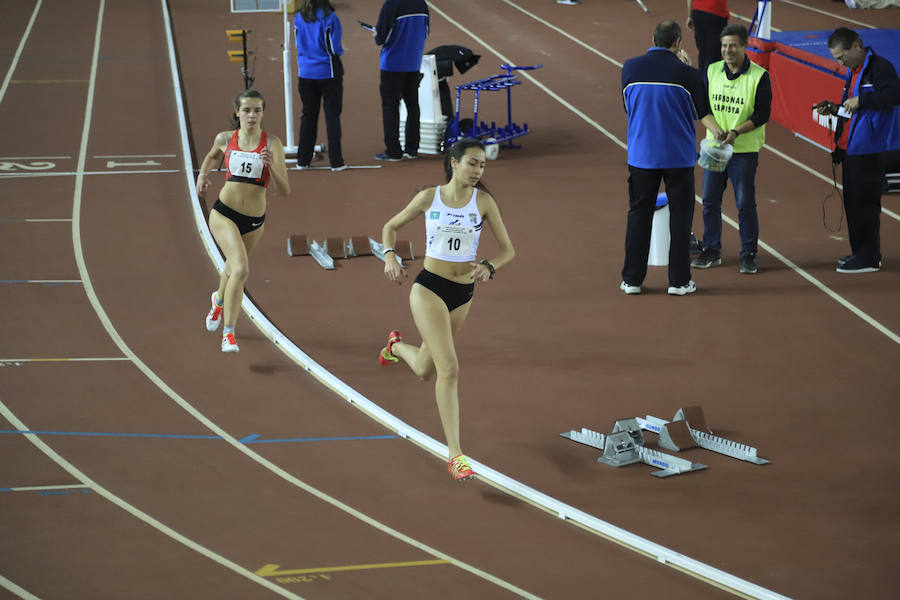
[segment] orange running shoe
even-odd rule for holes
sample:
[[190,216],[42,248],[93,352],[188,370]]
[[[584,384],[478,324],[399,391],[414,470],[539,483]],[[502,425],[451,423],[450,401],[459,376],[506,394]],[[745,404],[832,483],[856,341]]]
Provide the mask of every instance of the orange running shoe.
[[392,348],[393,344],[402,341],[402,337],[399,331],[394,330],[389,333],[387,346],[382,349],[379,355],[379,362],[383,367],[393,362],[398,362],[398,358],[392,354]]
[[216,302],[216,297],[217,291],[213,291],[211,297],[211,308],[206,318],[206,327],[208,331],[216,331],[222,320],[223,307],[218,306]]
[[465,455],[461,454],[451,459],[448,465],[448,469],[451,475],[457,482],[461,482],[476,478],[476,474],[469,464],[468,459]]
[[230,353],[234,353],[239,352],[239,348],[236,341],[235,337],[233,333],[230,332],[223,336],[222,340],[221,347],[222,352]]

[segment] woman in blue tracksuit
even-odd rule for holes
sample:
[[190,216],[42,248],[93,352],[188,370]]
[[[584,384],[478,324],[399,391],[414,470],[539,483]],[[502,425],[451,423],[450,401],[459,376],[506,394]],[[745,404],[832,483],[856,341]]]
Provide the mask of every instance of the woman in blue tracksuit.
[[347,168],[342,155],[340,114],[342,110],[343,81],[343,67],[340,57],[343,52],[341,41],[342,32],[340,22],[329,0],[303,0],[294,20],[295,37],[298,55],[298,87],[303,106],[300,126],[297,159],[298,168],[308,168],[314,152],[320,106],[324,106],[327,135],[327,147],[332,172]]

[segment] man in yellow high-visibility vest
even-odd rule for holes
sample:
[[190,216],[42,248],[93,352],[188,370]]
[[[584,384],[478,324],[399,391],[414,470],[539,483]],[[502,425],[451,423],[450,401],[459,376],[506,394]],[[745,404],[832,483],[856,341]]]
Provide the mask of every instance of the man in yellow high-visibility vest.
[[757,273],[757,252],[759,226],[755,196],[755,177],[758,164],[758,154],[765,141],[765,124],[770,118],[772,97],[771,84],[768,72],[747,57],[748,31],[743,25],[733,24],[724,27],[720,35],[723,61],[710,64],[707,71],[709,102],[712,115],[725,134],[719,139],[733,146],[734,152],[723,172],[705,170],[703,178],[703,213],[704,229],[701,254],[690,264],[697,268],[707,268],[721,264],[722,236],[721,206],[723,194],[730,179],[733,188],[737,206],[741,247],[740,273]]

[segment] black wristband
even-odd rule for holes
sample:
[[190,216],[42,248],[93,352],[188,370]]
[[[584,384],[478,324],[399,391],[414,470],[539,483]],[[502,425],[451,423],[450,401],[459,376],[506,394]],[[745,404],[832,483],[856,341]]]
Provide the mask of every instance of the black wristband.
[[495,274],[496,270],[492,263],[490,263],[486,258],[478,263],[485,266],[489,269],[490,273],[489,279],[493,279]]
[[738,131],[734,129],[731,129],[730,132],[735,134],[735,138],[739,136],[740,135]]

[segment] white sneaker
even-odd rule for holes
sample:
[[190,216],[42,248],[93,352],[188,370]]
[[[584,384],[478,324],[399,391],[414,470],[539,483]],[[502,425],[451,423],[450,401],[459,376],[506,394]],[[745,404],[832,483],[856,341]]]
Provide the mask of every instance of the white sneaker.
[[211,332],[216,331],[219,325],[222,321],[223,307],[218,306],[216,303],[216,297],[217,291],[213,291],[211,297],[211,308],[206,318],[206,329]]
[[221,348],[222,352],[230,353],[233,352],[235,353],[240,351],[236,341],[235,337],[233,333],[229,333],[224,335],[222,339]]
[[668,287],[668,294],[681,296],[692,293],[696,292],[697,288],[695,283],[691,280],[685,286],[675,287]]
[[627,295],[640,294],[642,290],[640,286],[636,286],[630,285],[623,281],[622,281],[620,285],[620,289]]

